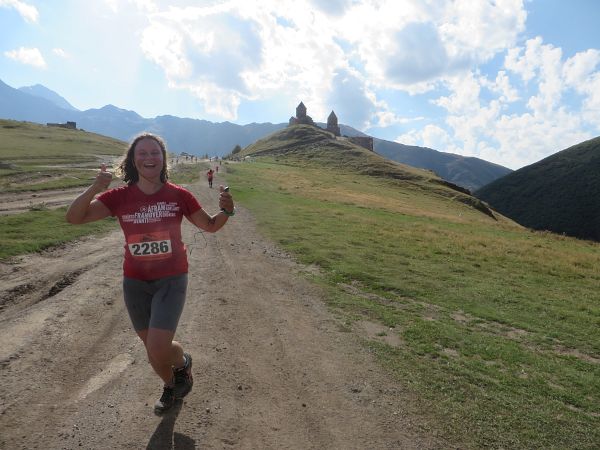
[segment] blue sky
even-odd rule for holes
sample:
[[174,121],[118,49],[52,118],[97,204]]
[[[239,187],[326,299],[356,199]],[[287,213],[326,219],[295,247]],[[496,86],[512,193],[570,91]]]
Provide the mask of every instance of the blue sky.
[[341,122],[380,138],[475,157],[517,169],[584,140],[600,135],[600,2],[595,0],[265,0],[196,1],[180,0],[58,0],[52,1],[0,0],[0,79],[14,88],[41,84],[57,92],[78,109],[99,108],[109,103],[149,118],[164,114],[243,124],[254,122],[286,122],[302,100],[314,120],[324,122],[333,109]]

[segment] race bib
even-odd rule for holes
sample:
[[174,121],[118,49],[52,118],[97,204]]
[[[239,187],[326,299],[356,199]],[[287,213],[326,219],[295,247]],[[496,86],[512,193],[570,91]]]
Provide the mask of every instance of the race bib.
[[130,235],[128,239],[127,245],[132,256],[137,259],[150,260],[166,259],[172,256],[172,249],[169,231],[162,231],[158,232]]

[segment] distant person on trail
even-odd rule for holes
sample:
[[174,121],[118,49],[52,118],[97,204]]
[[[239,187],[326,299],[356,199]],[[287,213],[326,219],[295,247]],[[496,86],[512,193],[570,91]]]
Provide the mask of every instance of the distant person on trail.
[[179,319],[183,310],[186,298],[188,263],[185,246],[181,236],[181,223],[184,216],[197,227],[207,232],[215,232],[222,228],[234,213],[234,204],[231,195],[220,186],[219,205],[222,211],[214,215],[208,214],[189,191],[168,181],[166,148],[162,139],[155,135],[146,133],[134,138],[118,168],[126,185],[107,190],[113,177],[103,164],[92,185],[75,199],[67,210],[66,218],[69,223],[80,224],[100,220],[109,216],[117,216],[126,241],[125,248],[123,289],[125,303],[135,331],[144,343],[151,366],[164,383],[162,395],[153,407],[158,414],[169,409],[177,399],[183,399],[193,387],[192,358],[174,338]]
[[212,168],[207,172],[207,176],[209,187],[212,188],[213,186],[213,180],[214,172]]

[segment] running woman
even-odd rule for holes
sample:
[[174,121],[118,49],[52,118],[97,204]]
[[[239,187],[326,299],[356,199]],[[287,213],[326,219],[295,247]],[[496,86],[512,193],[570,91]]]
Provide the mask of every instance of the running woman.
[[220,187],[219,206],[222,210],[214,215],[208,214],[189,191],[168,181],[166,146],[160,137],[145,132],[132,141],[119,168],[126,185],[107,190],[113,177],[103,164],[91,186],[74,200],[67,211],[66,218],[69,223],[80,224],[100,220],[109,216],[117,216],[125,237],[123,290],[125,303],[135,331],[144,344],[151,366],[163,382],[163,393],[153,408],[159,414],[169,409],[177,399],[185,397],[193,387],[192,359],[179,342],[173,340],[186,298],[188,264],[185,246],[181,236],[181,223],[184,216],[198,228],[207,232],[215,232],[222,228],[235,211],[231,194]]

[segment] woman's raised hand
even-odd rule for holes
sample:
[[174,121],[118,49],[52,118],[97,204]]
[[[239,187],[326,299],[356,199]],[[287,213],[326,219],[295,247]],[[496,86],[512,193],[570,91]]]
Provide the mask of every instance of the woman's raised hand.
[[94,184],[98,190],[98,192],[102,192],[108,188],[112,180],[112,174],[106,170],[106,164],[103,163],[101,166],[100,171],[97,175]]

